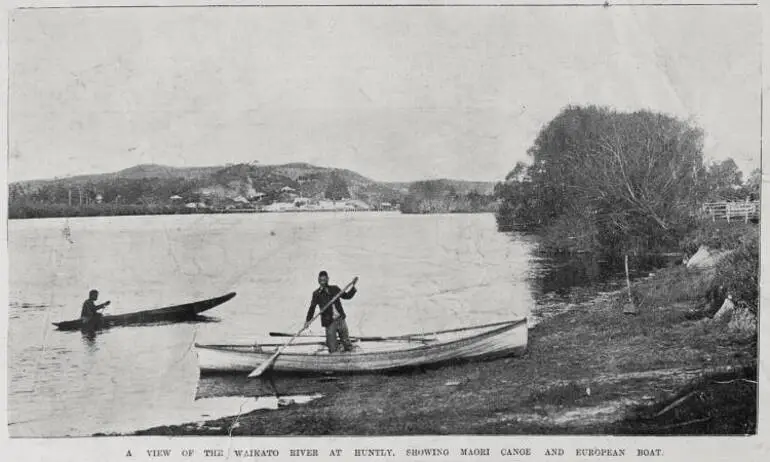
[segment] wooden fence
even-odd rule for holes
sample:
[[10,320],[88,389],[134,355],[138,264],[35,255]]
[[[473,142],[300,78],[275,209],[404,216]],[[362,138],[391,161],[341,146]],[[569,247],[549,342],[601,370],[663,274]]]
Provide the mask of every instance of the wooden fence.
[[731,202],[723,201],[721,202],[713,202],[703,204],[701,211],[704,217],[713,220],[711,221],[724,220],[728,222],[735,221],[742,221],[747,222],[751,220],[758,220],[760,215],[760,201]]

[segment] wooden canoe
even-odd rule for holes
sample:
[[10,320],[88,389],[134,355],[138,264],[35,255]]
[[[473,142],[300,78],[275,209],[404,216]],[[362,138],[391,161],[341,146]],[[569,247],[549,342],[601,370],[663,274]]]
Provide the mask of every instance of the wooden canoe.
[[[519,354],[526,350],[528,327],[525,319],[429,333],[412,334],[415,338],[414,342],[395,342],[385,341],[360,344],[361,348],[352,352],[328,353],[322,343],[308,342],[289,346],[276,359],[271,369],[276,373],[299,374],[339,373],[344,374],[369,373],[405,369],[465,360],[488,359]],[[248,373],[270,358],[280,344],[226,345],[207,345],[195,344],[200,374]],[[403,335],[394,339],[407,339],[412,335]],[[428,337],[434,341],[425,342]]]
[[236,293],[232,292],[222,296],[210,299],[172,306],[155,309],[115,315],[105,315],[94,318],[91,322],[84,324],[81,319],[52,323],[60,330],[100,329],[109,327],[164,322],[182,321],[196,318],[198,314],[213,308],[226,302],[235,297]]

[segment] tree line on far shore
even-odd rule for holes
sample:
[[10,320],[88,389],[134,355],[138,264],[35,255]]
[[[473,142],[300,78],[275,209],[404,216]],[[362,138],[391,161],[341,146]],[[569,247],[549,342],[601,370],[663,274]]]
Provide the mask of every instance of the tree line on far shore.
[[448,213],[469,213],[492,212],[496,209],[496,197],[492,194],[483,194],[473,190],[463,193],[459,192],[452,184],[444,180],[426,180],[416,182],[410,185],[408,193],[402,201],[401,206],[402,213],[415,214]]

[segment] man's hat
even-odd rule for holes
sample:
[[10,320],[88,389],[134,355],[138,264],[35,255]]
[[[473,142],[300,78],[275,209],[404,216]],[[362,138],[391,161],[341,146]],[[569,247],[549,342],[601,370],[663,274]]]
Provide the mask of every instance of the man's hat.
[[328,273],[324,270],[322,270],[321,272],[320,270],[318,277],[322,277],[323,276],[328,277]]

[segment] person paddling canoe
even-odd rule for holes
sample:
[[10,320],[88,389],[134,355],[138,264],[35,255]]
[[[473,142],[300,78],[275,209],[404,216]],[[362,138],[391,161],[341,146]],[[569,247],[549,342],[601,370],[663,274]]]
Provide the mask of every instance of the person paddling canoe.
[[81,313],[81,320],[83,325],[89,324],[94,321],[99,317],[102,316],[98,311],[106,307],[110,304],[110,300],[97,306],[95,303],[98,298],[99,293],[96,289],[89,292],[89,298],[83,303]]
[[[357,290],[354,284],[347,292],[340,294],[341,288],[335,285],[329,285],[329,279],[327,271],[321,271],[318,276],[319,288],[313,292],[306,318],[305,328],[309,327],[315,312],[316,307],[321,308],[325,306],[340,293],[339,298],[321,314],[321,323],[326,331],[326,342],[330,353],[336,352],[338,348],[338,339],[345,351],[353,351],[353,346],[349,338],[349,334],[348,327],[345,320],[346,315],[339,299],[344,299],[349,300],[356,294]],[[357,281],[356,277],[353,284]]]

